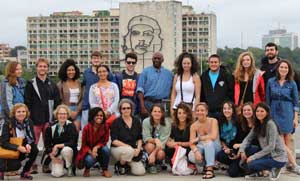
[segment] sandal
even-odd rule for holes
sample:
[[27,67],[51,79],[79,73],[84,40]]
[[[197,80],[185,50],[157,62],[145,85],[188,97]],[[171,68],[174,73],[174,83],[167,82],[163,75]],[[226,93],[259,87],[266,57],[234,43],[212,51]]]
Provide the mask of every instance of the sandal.
[[205,174],[202,176],[202,179],[211,179],[215,177],[214,171],[212,170],[206,170]]

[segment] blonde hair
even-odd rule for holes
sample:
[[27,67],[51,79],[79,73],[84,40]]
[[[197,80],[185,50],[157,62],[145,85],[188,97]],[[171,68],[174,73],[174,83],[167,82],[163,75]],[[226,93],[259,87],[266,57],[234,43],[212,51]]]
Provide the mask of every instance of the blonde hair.
[[14,119],[16,112],[19,108],[24,107],[26,112],[26,118],[24,119],[28,119],[30,115],[29,109],[28,108],[25,104],[21,103],[18,103],[14,105],[11,110],[10,113],[9,117],[12,119]]
[[65,109],[67,112],[69,118],[71,113],[71,112],[68,106],[67,106],[63,104],[62,104],[58,106],[57,107],[53,112],[53,116],[54,114],[55,119],[57,119],[57,115],[59,110],[61,109]]
[[40,63],[44,63],[47,64],[48,68],[49,66],[49,61],[45,58],[39,58],[38,60],[37,58],[36,64],[35,62],[36,68]]
[[249,56],[251,60],[251,63],[250,68],[247,72],[249,76],[249,79],[252,79],[256,70],[255,65],[255,60],[253,54],[250,52],[244,52],[240,54],[237,61],[235,70],[234,72],[235,82],[244,81],[245,79],[245,69],[242,65],[243,61],[243,59],[245,56]]

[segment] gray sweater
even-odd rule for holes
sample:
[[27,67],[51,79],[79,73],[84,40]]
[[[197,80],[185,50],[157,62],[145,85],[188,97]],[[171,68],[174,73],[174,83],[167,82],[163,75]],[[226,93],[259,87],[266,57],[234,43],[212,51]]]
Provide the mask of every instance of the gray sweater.
[[262,149],[258,152],[253,155],[252,156],[254,160],[256,160],[269,155],[276,161],[281,162],[287,162],[287,153],[286,153],[284,144],[281,137],[278,132],[276,125],[273,120],[269,120],[266,127],[266,135],[267,136],[263,137],[255,133],[253,128],[247,136],[243,141],[240,147],[239,152],[245,152],[246,147],[250,145],[251,141],[256,138],[258,139],[260,146]]

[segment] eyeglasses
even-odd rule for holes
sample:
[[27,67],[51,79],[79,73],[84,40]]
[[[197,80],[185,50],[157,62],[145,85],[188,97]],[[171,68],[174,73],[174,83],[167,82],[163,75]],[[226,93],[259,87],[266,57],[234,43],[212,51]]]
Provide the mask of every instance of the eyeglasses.
[[67,115],[69,113],[56,113],[59,115]]
[[130,107],[122,107],[122,110],[130,110],[132,108]]
[[137,62],[130,61],[126,61],[127,64],[135,65],[136,63]]

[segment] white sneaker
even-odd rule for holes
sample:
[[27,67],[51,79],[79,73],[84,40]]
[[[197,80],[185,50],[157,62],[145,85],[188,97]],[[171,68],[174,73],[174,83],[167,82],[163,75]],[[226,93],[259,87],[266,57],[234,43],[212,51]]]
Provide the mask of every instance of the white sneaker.
[[274,181],[279,179],[281,171],[281,168],[272,168],[270,173],[270,177],[269,180]]

